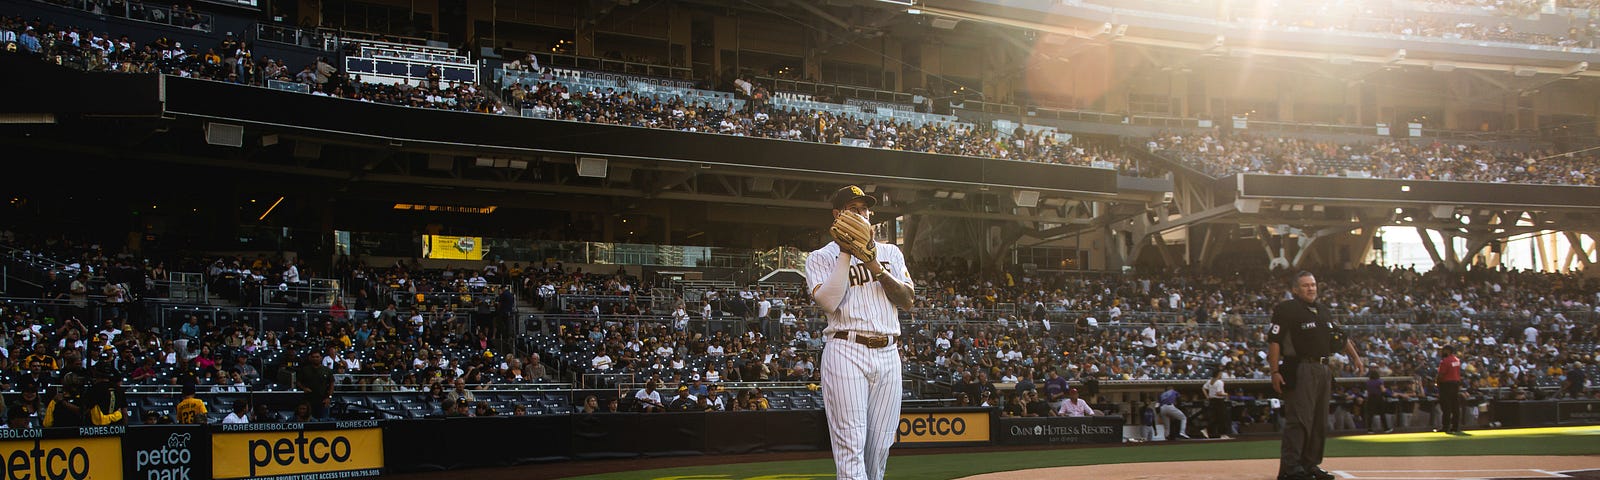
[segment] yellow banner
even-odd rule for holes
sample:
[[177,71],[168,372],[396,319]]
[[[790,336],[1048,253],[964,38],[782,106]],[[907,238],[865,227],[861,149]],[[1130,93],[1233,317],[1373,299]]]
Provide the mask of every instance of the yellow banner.
[[213,478],[224,479],[372,469],[381,469],[384,465],[381,428],[364,429],[229,433],[217,433],[212,436],[213,462]]
[[903,412],[899,421],[897,442],[910,443],[982,442],[990,442],[990,414],[986,412],[963,412],[941,413]]
[[483,260],[483,237],[472,237],[437,235],[423,235],[423,253],[425,258],[434,259],[477,260]]
[[0,442],[0,457],[3,461],[4,478],[55,479],[104,479],[123,478],[123,467],[120,437],[94,437]]

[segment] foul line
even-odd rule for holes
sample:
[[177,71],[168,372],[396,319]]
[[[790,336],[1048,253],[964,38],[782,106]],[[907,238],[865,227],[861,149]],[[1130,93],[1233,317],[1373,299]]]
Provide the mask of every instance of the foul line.
[[[1458,480],[1496,478],[1571,478],[1573,477],[1560,473],[1536,469],[1480,469],[1478,470],[1372,470],[1350,471],[1341,470],[1329,472],[1346,479],[1373,480]],[[1359,476],[1355,474],[1374,473],[1486,473],[1485,472],[1510,473],[1514,475],[1464,476]],[[1519,472],[1533,472],[1540,475],[1527,476],[1518,475]]]

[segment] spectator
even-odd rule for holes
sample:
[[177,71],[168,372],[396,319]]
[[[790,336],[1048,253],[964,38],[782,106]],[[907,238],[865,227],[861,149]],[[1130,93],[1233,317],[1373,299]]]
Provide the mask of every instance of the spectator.
[[1042,398],[1036,390],[1028,390],[1023,394],[1027,397],[1024,399],[1026,411],[1025,416],[1032,417],[1043,417],[1054,416],[1056,411]]
[[641,411],[646,412],[658,412],[665,411],[666,407],[662,402],[659,392],[656,391],[656,383],[652,381],[647,383],[645,387],[636,393],[635,397]]
[[231,412],[223,418],[222,423],[227,424],[250,423],[250,414],[249,401],[244,399],[236,399],[233,403]]
[[322,363],[322,354],[314,349],[305,356],[296,377],[296,387],[303,392],[302,402],[308,409],[308,413],[312,418],[321,419],[330,418],[330,411],[334,384],[333,371]]
[[670,401],[666,406],[665,410],[669,412],[678,412],[701,411],[696,398],[690,394],[688,386],[679,386],[676,391],[677,396]]
[[1071,388],[1067,390],[1067,395],[1056,412],[1056,416],[1077,417],[1100,415],[1089,404],[1079,397],[1079,391],[1075,388]]

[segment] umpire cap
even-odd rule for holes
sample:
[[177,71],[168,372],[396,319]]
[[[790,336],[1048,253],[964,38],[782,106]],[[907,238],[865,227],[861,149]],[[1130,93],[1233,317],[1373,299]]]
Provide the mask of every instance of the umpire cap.
[[854,185],[850,185],[837,190],[831,197],[832,208],[836,210],[842,210],[851,201],[859,198],[866,200],[866,205],[870,208],[876,206],[877,202],[874,197],[864,192],[860,187]]

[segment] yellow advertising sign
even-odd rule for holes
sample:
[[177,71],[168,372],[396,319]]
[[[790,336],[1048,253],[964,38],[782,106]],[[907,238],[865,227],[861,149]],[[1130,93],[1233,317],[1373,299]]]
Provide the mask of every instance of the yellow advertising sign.
[[366,428],[350,430],[272,431],[236,433],[217,433],[212,436],[213,462],[213,477],[220,479],[289,475],[310,473],[381,469],[384,465],[381,428]]
[[899,421],[897,442],[914,443],[986,442],[990,441],[990,412],[953,412],[947,413],[903,412]]
[[9,479],[70,479],[74,480],[123,478],[123,464],[120,437],[105,437],[48,439],[0,442],[0,458],[3,462],[3,477]]
[[423,235],[423,257],[431,259],[476,260],[483,260],[483,237],[474,237],[435,235]]

